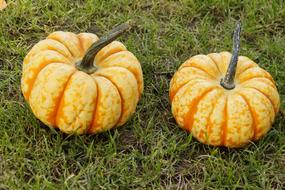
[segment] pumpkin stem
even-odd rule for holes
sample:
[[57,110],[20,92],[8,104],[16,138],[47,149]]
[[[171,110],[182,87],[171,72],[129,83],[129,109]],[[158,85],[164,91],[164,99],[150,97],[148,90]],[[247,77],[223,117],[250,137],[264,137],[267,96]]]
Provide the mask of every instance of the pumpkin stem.
[[238,60],[238,55],[240,47],[240,41],[241,25],[240,21],[238,21],[235,31],[233,35],[233,47],[231,60],[229,65],[225,76],[221,81],[221,85],[226,89],[230,90],[235,88],[234,79],[235,77]]
[[76,68],[81,71],[83,71],[89,74],[91,74],[95,72],[98,68],[94,63],[94,61],[95,57],[100,50],[112,42],[131,28],[133,24],[131,20],[128,21],[114,28],[107,34],[91,45],[87,51],[83,58],[81,62],[76,63]]

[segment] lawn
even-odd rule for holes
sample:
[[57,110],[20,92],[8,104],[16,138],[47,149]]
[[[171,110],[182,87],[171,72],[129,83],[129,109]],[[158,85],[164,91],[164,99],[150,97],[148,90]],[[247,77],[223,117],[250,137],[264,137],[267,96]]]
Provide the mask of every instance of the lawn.
[[[0,11],[0,85],[0,189],[155,189],[285,189],[285,42],[285,5],[282,1],[246,0],[241,3],[235,0],[228,1],[210,0],[205,1],[183,0],[172,1],[168,0],[132,0],[60,0],[9,0],[7,9]],[[97,135],[68,136],[45,126],[34,117],[21,93],[20,82],[23,59],[32,46],[52,32],[59,30],[75,32],[93,32],[100,36],[117,24],[129,19],[134,19],[137,24],[130,32],[119,39],[135,54],[142,64],[145,86],[144,93],[132,118],[122,127]],[[281,108],[273,127],[264,138],[241,149],[218,148],[201,144],[189,134],[179,128],[171,114],[168,96],[169,82],[175,71],[186,59],[193,55],[232,50],[232,33],[239,17],[243,24],[240,54],[250,57],[263,68],[269,71],[275,80],[281,97]]]

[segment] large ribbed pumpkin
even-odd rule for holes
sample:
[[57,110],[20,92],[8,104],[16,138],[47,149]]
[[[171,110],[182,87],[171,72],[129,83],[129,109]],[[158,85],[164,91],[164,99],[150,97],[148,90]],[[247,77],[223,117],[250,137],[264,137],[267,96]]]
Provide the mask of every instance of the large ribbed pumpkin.
[[116,126],[120,126],[124,124],[134,112],[139,99],[143,91],[143,77],[140,63],[134,55],[119,41],[114,41],[117,37],[130,28],[129,23],[125,23],[113,29],[108,35],[99,39],[95,34],[87,33],[74,34],[74,33],[58,31],[51,34],[45,39],[37,43],[30,51],[24,59],[21,86],[24,97],[29,104],[35,116],[42,121],[46,125],[55,127],[66,133],[75,133],[79,134],[88,133],[92,134],[110,129]]
[[271,127],[275,117],[279,109],[280,102],[279,95],[276,88],[275,83],[270,74],[259,66],[249,58],[244,56],[238,56],[240,25],[238,25],[234,37],[234,45],[233,56],[230,52],[213,53],[206,55],[197,55],[192,57],[180,66],[171,81],[170,86],[170,99],[172,106],[172,112],[178,124],[184,129],[192,133],[200,142],[216,146],[236,147],[240,147],[248,143],[259,139],[266,134]]

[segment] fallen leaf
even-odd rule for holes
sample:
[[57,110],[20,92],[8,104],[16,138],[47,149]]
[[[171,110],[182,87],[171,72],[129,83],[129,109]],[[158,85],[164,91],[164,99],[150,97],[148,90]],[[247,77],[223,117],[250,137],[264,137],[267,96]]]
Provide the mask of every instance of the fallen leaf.
[[2,10],[6,8],[7,6],[7,5],[5,1],[6,0],[0,0],[0,10]]

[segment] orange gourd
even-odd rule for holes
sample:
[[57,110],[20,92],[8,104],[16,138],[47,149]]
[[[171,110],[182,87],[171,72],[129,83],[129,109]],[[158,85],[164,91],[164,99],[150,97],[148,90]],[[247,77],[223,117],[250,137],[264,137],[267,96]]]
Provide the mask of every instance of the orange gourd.
[[143,77],[140,63],[134,55],[126,49],[122,43],[114,40],[129,29],[132,25],[128,22],[116,27],[105,36],[99,39],[95,34],[87,33],[73,34],[75,33],[58,31],[51,34],[45,39],[37,43],[26,56],[23,63],[23,70],[21,82],[21,88],[24,96],[35,116],[45,124],[57,128],[66,133],[73,133],[80,134],[87,133],[92,134],[108,130],[116,126],[121,126],[127,121],[134,112],[139,99],[143,91]]
[[269,73],[260,67],[248,57],[242,56],[238,56],[239,46],[239,38],[241,28],[239,23],[234,34],[234,41],[233,54],[228,52],[214,53],[206,55],[197,55],[192,57],[182,64],[171,80],[170,87],[170,99],[172,107],[172,112],[179,126],[188,131],[197,139],[203,143],[216,146],[237,147],[241,147],[247,144],[251,141],[256,141],[266,134],[271,127],[280,106],[280,98],[273,79]]

